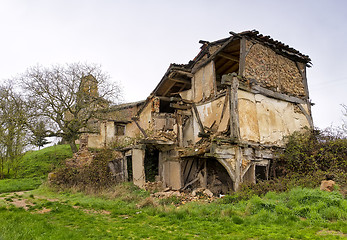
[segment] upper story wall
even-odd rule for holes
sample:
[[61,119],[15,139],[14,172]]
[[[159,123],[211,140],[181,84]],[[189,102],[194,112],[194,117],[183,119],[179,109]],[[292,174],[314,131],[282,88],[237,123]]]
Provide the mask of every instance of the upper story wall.
[[305,64],[301,63],[296,64],[294,61],[281,55],[276,53],[274,50],[259,43],[246,40],[246,51],[248,50],[245,60],[244,77],[248,79],[254,80],[263,87],[267,88],[271,90],[292,96],[303,98],[307,95],[305,91],[304,80],[300,72],[305,73]]
[[[283,137],[288,135],[305,127],[310,127],[309,122],[302,110],[294,103],[268,97],[261,94],[255,94],[242,90],[238,90],[238,107],[239,115],[240,137],[242,141],[249,142],[254,142],[264,144],[272,144],[283,145]],[[302,103],[301,107],[307,111],[307,105]]]
[[213,61],[211,61],[206,65],[202,67],[194,74],[192,87],[194,88],[193,91],[194,95],[193,100],[195,102],[200,102],[211,98],[215,91],[215,69]]

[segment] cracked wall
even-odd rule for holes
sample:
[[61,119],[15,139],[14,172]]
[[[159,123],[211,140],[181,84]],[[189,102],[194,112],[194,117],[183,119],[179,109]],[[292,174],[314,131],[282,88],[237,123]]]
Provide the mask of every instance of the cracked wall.
[[[260,94],[255,94],[240,90],[238,91],[239,99],[239,110],[240,128],[241,140],[257,142],[264,144],[276,144],[283,145],[283,137],[301,129],[306,126],[309,127],[309,123],[303,112],[292,103],[264,96]],[[302,106],[307,110],[307,107],[304,103]]]

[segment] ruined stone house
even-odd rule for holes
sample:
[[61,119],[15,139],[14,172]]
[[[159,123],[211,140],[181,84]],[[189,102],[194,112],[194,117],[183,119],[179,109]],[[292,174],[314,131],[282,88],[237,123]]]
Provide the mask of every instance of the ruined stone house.
[[164,186],[176,189],[185,189],[199,187],[209,188],[214,194],[225,193],[230,190],[237,190],[242,182],[255,182],[259,179],[268,178],[270,164],[274,157],[274,150],[284,147],[283,137],[305,127],[313,127],[305,68],[310,66],[310,58],[291,47],[253,30],[240,33],[230,32],[230,37],[212,42],[201,41],[201,50],[194,59],[187,64],[171,64],[161,80],[148,98],[144,101],[116,106],[105,114],[104,118],[96,123],[100,133],[89,135],[89,147],[102,147],[113,142],[123,154],[119,171],[124,180],[129,180],[141,187],[148,181],[162,181]]

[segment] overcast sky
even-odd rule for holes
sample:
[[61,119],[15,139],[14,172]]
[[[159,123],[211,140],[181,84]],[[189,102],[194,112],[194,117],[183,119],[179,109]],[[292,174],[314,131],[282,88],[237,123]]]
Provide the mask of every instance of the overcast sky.
[[311,100],[316,104],[313,108],[313,116],[315,125],[320,128],[342,125],[342,104],[347,102],[347,1],[328,0],[284,1],[275,0],[251,1],[194,0],[154,1],[140,0],[134,1],[98,0],[0,0],[0,81],[11,78],[25,71],[28,67],[39,64],[45,66],[77,62],[100,63],[104,71],[110,74],[112,81],[117,81],[123,86],[125,102],[144,100],[155,87],[166,71],[170,63],[187,63],[195,57],[200,47],[199,40],[213,41],[230,36],[229,31],[238,32],[255,29],[261,33],[283,42],[311,57],[313,65],[308,71],[308,80]]

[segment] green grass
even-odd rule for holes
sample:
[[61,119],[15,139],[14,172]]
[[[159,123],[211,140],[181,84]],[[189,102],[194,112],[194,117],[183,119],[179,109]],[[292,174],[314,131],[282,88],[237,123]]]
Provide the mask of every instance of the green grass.
[[42,179],[38,178],[24,178],[20,179],[6,179],[0,180],[0,193],[12,192],[17,191],[23,191],[36,189],[38,187],[42,184]]
[[72,152],[69,145],[57,145],[42,149],[38,151],[30,151],[26,153],[20,161],[20,165],[19,169],[15,178],[4,179],[0,180],[0,193],[18,191],[22,191],[35,189],[41,185],[44,179],[46,179],[49,172],[50,172],[60,164],[64,159],[72,157]]
[[49,172],[50,172],[58,165],[64,160],[72,157],[72,153],[71,149],[69,145],[57,145],[42,149],[38,151],[30,151],[25,154],[21,160],[19,170],[17,174],[19,178],[46,177]]
[[[42,187],[26,194],[26,198],[37,205],[27,210],[10,207],[14,198],[10,201],[0,200],[0,239],[134,239],[200,239],[204,238],[209,239],[347,239],[347,200],[337,193],[329,193],[318,190],[297,188],[282,194],[269,193],[262,198],[255,196],[249,200],[236,202],[232,204],[221,201],[210,203],[193,202],[177,207],[173,205],[144,204],[148,199],[148,193],[141,190],[135,190],[129,185],[124,185],[115,189],[114,195],[108,193],[101,196],[88,196],[80,193],[64,192],[58,193],[50,191]],[[43,209],[49,209],[52,211],[45,213],[38,213]],[[47,200],[47,198],[54,198],[54,202]]]

